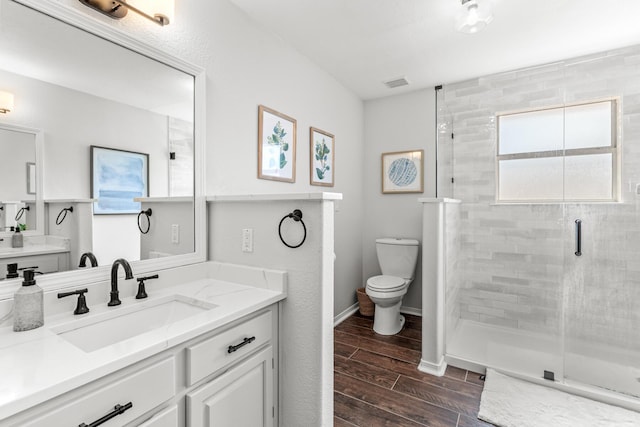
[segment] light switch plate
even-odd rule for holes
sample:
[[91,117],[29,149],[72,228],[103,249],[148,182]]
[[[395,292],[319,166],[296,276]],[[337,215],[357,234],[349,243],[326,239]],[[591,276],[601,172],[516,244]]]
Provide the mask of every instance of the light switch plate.
[[249,253],[253,252],[253,229],[250,228],[246,228],[242,230],[242,252],[247,252]]

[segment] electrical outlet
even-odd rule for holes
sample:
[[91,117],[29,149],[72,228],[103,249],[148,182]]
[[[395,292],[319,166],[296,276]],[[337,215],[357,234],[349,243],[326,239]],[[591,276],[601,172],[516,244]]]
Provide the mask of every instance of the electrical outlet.
[[253,252],[253,229],[249,228],[242,230],[242,252]]
[[179,242],[179,224],[172,224],[171,227],[171,242],[175,244],[178,244]]

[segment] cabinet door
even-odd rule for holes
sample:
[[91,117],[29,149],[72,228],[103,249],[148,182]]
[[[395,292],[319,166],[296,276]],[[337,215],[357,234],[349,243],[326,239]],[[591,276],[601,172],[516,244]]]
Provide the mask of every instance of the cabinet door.
[[273,427],[273,380],[272,347],[269,346],[248,359],[221,376],[205,384],[187,395],[187,403],[188,425],[192,427],[227,427],[232,426]]

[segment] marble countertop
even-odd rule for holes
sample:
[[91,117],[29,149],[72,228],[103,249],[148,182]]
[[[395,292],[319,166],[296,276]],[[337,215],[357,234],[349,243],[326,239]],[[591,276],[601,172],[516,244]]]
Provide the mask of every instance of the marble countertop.
[[[0,329],[0,420],[36,405],[184,342],[222,326],[283,299],[287,296],[284,291],[248,286],[217,279],[205,278],[155,291],[147,300],[136,300],[132,297],[122,298],[122,306],[108,307],[104,304],[91,306],[89,314],[77,316],[67,312],[46,318],[44,326],[35,330],[17,333],[8,325]],[[137,304],[148,304],[171,295],[180,295],[213,304],[217,307],[92,352],[82,351],[52,331],[63,327],[70,322]]]
[[47,245],[26,245],[20,248],[4,247],[0,247],[0,259],[12,258],[26,256],[32,256],[45,254],[49,254],[69,252],[69,249],[61,246]]

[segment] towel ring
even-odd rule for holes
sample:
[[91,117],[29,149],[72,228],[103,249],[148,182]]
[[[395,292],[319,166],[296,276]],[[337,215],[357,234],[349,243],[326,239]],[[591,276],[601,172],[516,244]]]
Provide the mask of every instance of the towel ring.
[[62,223],[65,219],[67,215],[68,212],[73,213],[73,206],[72,206],[68,208],[63,208],[59,213],[56,219],[56,225],[61,225]]
[[[305,225],[302,219],[302,213],[300,209],[296,209],[291,213],[285,215],[281,220],[278,227],[278,231],[280,239],[284,245],[290,248],[298,248],[303,244],[306,239],[307,235],[307,230]],[[288,218],[292,218],[295,222],[299,222],[303,225],[304,235],[300,243],[296,245],[291,245],[286,242],[282,236],[281,229],[283,222]]]
[[30,206],[25,206],[18,210],[18,211],[15,217],[15,221],[19,221],[22,217],[23,216],[25,211],[29,211],[30,210]]
[[[150,228],[150,217],[152,214],[152,210],[153,209],[149,208],[146,210],[142,210],[138,215],[137,219],[137,223],[139,230],[142,234],[146,234],[149,232]],[[141,225],[141,221],[140,221],[142,214],[143,216],[144,214],[147,219],[147,225],[146,230],[143,230]]]

